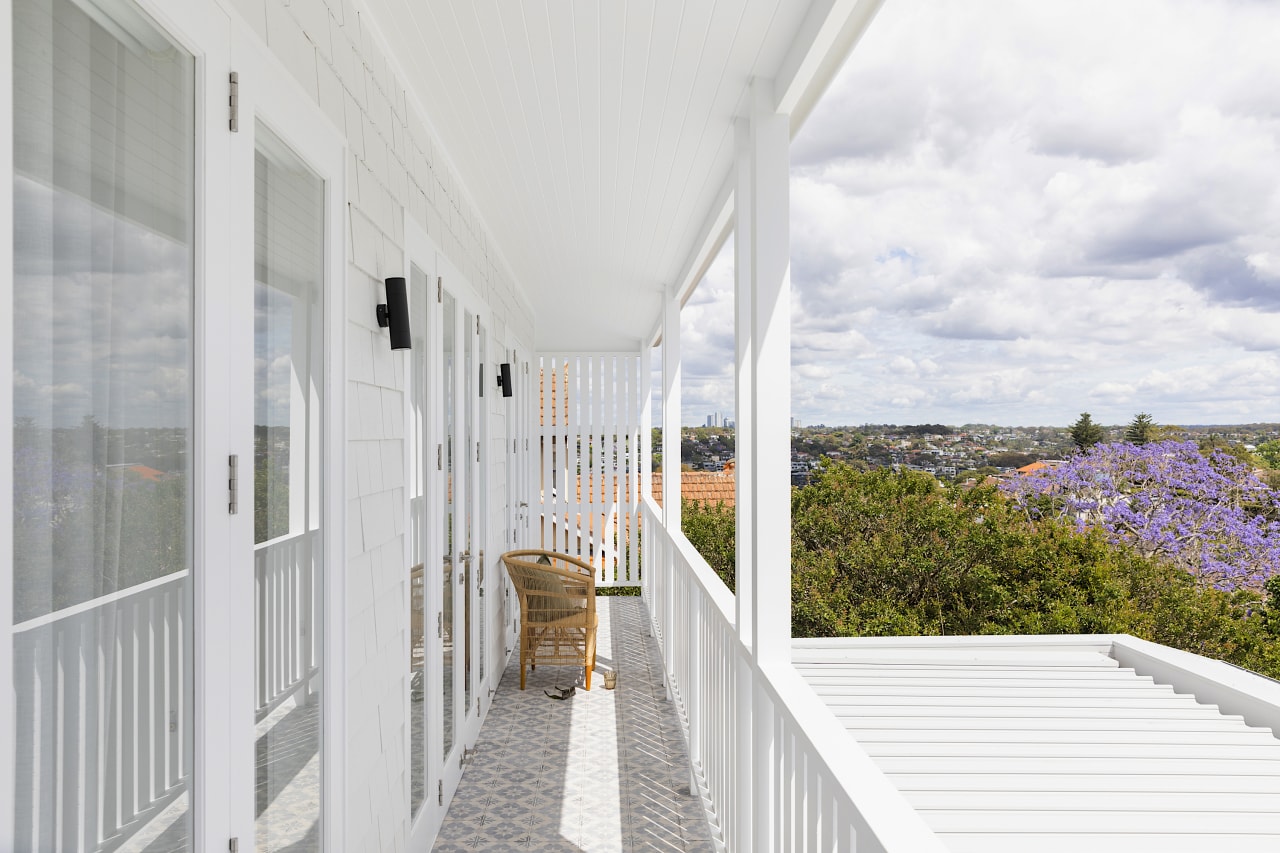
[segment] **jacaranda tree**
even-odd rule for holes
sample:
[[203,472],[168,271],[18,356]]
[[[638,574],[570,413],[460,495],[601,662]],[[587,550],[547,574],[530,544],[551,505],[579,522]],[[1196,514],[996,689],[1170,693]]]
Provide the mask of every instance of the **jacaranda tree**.
[[1255,476],[1251,468],[1229,454],[1217,450],[1203,456],[1194,442],[1158,441],[1139,446],[1131,443],[1098,444],[1064,464],[1013,480],[1005,487],[1017,504],[1033,517],[1054,517],[1075,523],[1080,529],[1101,528],[1113,541],[1129,544],[1145,556],[1166,558],[1192,573],[1203,584],[1225,590],[1258,589],[1280,569],[1280,494]]

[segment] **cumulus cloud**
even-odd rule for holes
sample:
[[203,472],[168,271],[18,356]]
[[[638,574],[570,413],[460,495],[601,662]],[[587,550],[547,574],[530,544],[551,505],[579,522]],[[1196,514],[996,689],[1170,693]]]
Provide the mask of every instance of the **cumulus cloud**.
[[793,146],[792,205],[794,412],[806,422],[909,421],[1067,423],[1086,407],[1105,422],[1123,422],[1141,408],[1168,422],[1280,419],[1280,403],[1267,383],[1280,345],[1280,124],[1280,51],[1280,6],[1224,0],[1138,0],[1121,4],[1093,0],[1061,7],[997,0],[979,6],[901,0],[885,6]]

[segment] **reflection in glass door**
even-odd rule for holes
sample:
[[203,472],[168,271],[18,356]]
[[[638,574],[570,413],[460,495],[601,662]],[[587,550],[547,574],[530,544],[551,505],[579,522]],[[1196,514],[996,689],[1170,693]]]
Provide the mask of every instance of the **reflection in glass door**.
[[413,336],[408,381],[410,408],[410,419],[407,446],[409,456],[410,548],[409,572],[410,642],[409,656],[410,782],[411,816],[416,817],[425,798],[425,754],[427,709],[426,682],[426,594],[425,568],[427,564],[429,525],[427,513],[428,455],[426,451],[428,438],[427,369],[429,358],[427,347],[427,324],[428,287],[426,274],[414,264],[410,270],[409,297]]
[[441,348],[444,477],[443,530],[445,541],[441,578],[442,584],[442,639],[443,749],[441,754],[447,762],[454,745],[454,725],[456,716],[454,678],[455,645],[454,606],[455,589],[454,578],[455,505],[457,485],[454,481],[455,469],[454,434],[456,395],[454,344],[456,337],[456,304],[453,296],[445,291],[443,298]]
[[464,455],[462,460],[463,480],[463,505],[462,522],[464,550],[462,557],[463,571],[461,581],[464,613],[465,661],[463,674],[464,716],[472,714],[473,640],[472,620],[473,602],[473,555],[476,549],[474,533],[475,528],[472,496],[475,492],[475,466],[473,462],[480,455],[475,433],[476,365],[476,332],[479,326],[470,310],[464,312],[463,336],[464,360],[463,404],[464,416],[464,430],[462,444]]
[[194,697],[193,640],[194,257],[195,62],[140,12],[110,4],[12,0],[14,269],[12,315],[16,320],[11,378],[13,413],[13,689],[16,717],[16,766],[0,769],[15,776],[13,846],[19,850],[190,849]]
[[257,850],[320,850],[321,754],[321,673],[323,576],[320,504],[322,490],[320,457],[323,398],[323,321],[324,183],[280,139],[258,122],[255,138],[254,475],[255,778]]

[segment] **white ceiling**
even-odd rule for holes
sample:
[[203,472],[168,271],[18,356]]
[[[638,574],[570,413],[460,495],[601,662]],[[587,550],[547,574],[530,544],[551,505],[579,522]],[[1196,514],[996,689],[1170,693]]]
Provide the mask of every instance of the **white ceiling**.
[[[724,207],[733,151],[733,124],[751,77],[775,78],[788,91],[823,89],[881,0],[534,0],[365,0],[390,48],[515,276],[535,306],[537,347],[544,350],[634,350],[653,330],[660,315],[662,288],[676,285],[701,263],[711,224]],[[779,101],[797,114],[807,112],[803,96],[778,92]]]

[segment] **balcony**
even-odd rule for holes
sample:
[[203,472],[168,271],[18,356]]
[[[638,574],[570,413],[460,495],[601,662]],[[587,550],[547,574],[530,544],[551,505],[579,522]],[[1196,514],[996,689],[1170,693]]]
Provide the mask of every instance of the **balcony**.
[[545,667],[522,695],[515,663],[511,664],[434,849],[582,849],[870,851],[992,851],[1273,850],[1280,833],[1280,685],[1221,663],[1125,636],[952,637],[792,640],[790,661],[760,666],[736,634],[734,598],[684,538],[665,529],[656,503],[644,501],[644,599],[602,598],[601,669],[621,672],[616,695],[597,688],[563,703],[548,700],[541,688],[575,677],[574,671]]

